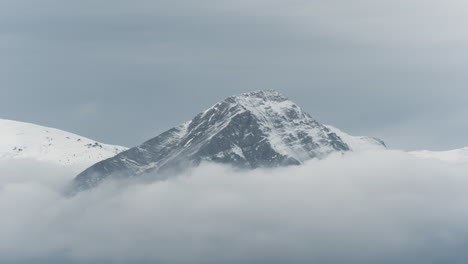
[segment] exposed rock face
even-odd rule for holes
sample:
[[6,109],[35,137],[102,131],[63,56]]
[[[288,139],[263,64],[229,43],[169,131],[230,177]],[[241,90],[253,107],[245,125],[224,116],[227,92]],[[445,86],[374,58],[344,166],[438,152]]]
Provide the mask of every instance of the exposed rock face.
[[335,133],[325,126],[319,123],[294,103],[276,91],[258,91],[229,97],[197,115],[190,121],[171,129],[148,141],[138,146],[121,153],[114,157],[100,162],[89,168],[76,177],[74,183],[76,190],[84,190],[95,186],[108,177],[132,177],[153,171],[177,170],[197,165],[203,161],[209,161],[228,164],[238,167],[249,168],[284,166],[291,165],[297,165],[311,158],[321,158],[333,152],[345,152],[350,150],[349,146]]

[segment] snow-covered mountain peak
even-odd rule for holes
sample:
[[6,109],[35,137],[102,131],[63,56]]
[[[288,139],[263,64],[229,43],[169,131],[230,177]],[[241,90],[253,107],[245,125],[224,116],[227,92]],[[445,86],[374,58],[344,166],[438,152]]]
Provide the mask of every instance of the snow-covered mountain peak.
[[200,114],[203,117],[221,111],[223,111],[234,115],[243,112],[249,111],[253,114],[256,114],[260,117],[268,112],[273,112],[277,115],[286,115],[293,110],[301,109],[298,106],[280,93],[273,90],[262,90],[228,97],[209,108]]
[[57,129],[37,125],[29,123],[3,119],[0,119],[0,159],[8,159],[12,158],[19,159],[31,159],[56,163],[63,165],[72,166],[83,169],[95,163],[113,156],[127,149],[125,147],[103,144],[87,138]]
[[[229,97],[204,111],[186,124],[179,127],[179,131],[186,131],[187,133],[184,137],[185,147],[197,145],[199,149],[211,139],[230,138],[229,144],[231,153],[240,154],[238,150],[245,140],[254,135],[258,136],[257,141],[268,143],[268,147],[285,159],[290,163],[299,164],[308,159],[316,157],[320,158],[334,151],[348,151],[349,147],[338,137],[326,127],[316,121],[293,102],[276,91],[270,90],[266,91],[258,91]],[[227,155],[224,148],[222,153],[212,153],[218,157]],[[261,165],[247,161],[252,168]],[[214,160],[210,156],[207,160]],[[241,134],[245,137],[240,139]]]
[[239,100],[255,100],[270,101],[281,102],[289,100],[288,98],[279,92],[275,90],[259,90],[257,91],[249,92],[238,95],[235,95],[227,98],[227,99],[231,99],[231,98]]
[[138,146],[122,153],[112,158],[98,163],[81,173],[75,180],[75,188],[80,189],[86,189],[96,185],[104,179],[112,175],[131,177],[152,171],[176,170],[199,164],[203,161],[208,161],[229,164],[237,167],[250,168],[298,165],[311,158],[322,158],[333,152],[343,153],[350,150],[349,145],[333,131],[315,120],[294,103],[276,91],[268,90],[248,93],[229,97],[219,102],[197,115],[191,120],[177,127],[173,128]]
[[296,112],[300,109],[295,103],[291,101],[285,96],[278,92],[274,90],[261,90],[259,91],[251,92],[233,96],[229,97],[210,108],[205,111],[206,112],[212,111],[224,107],[228,106],[234,108],[238,108],[239,111],[250,111],[255,114],[265,112],[274,112],[277,114],[289,115],[287,114],[292,111]]

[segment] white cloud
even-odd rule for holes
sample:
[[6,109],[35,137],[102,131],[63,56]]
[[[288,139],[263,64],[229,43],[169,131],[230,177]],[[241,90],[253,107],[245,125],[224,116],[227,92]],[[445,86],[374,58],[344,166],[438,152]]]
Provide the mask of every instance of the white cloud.
[[124,188],[110,183],[71,198],[62,196],[60,187],[65,187],[71,175],[52,167],[28,162],[33,165],[6,163],[0,164],[0,234],[0,260],[4,263],[19,261],[42,264],[41,260],[86,263],[105,262],[139,263],[345,263],[433,263],[438,261],[453,262],[466,259],[468,254],[464,253],[468,234],[468,193],[468,165],[451,165],[440,162],[419,160],[402,152],[389,151],[365,153],[331,157],[322,161],[312,161],[303,166],[278,169],[241,172],[217,165],[204,165],[187,174],[166,181],[143,184],[134,183]]

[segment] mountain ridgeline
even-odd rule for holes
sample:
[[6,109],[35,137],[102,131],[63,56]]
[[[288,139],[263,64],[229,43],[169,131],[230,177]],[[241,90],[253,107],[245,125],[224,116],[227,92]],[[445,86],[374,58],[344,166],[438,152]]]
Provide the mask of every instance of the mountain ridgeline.
[[84,171],[75,178],[73,184],[76,191],[85,190],[96,186],[107,178],[131,178],[151,172],[179,171],[199,164],[204,161],[227,164],[242,168],[254,168],[298,165],[312,158],[322,158],[334,152],[347,152],[353,148],[339,136],[340,133],[348,138],[353,138],[352,143],[360,141],[364,144],[376,145],[382,148],[383,144],[380,140],[364,137],[356,138],[345,134],[339,130],[335,133],[332,127],[328,127],[319,123],[297,105],[278,92],[269,90],[253,92],[229,97],[197,115],[191,120],[137,146],[108,159],[97,163]]
[[76,174],[77,173],[97,162],[112,157],[121,152],[128,149],[124,147],[105,144],[88,138],[58,129],[17,121],[4,119],[0,119],[0,161],[19,160],[32,160],[40,162],[45,162],[61,166],[72,167]]

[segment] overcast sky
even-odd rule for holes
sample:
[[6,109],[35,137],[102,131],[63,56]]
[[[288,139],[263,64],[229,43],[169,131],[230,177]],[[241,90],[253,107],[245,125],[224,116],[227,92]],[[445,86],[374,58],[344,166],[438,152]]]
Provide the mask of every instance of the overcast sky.
[[52,0],[1,0],[0,8],[0,118],[20,120],[63,129],[107,143],[134,146],[173,126],[192,118],[196,114],[227,96],[253,90],[276,89],[300,105],[320,122],[333,125],[351,134],[376,136],[385,140],[390,147],[404,149],[448,149],[468,146],[468,10],[468,3],[464,0],[320,0],[236,0],[209,0],[201,1],[179,0],[86,0],[74,1]]

